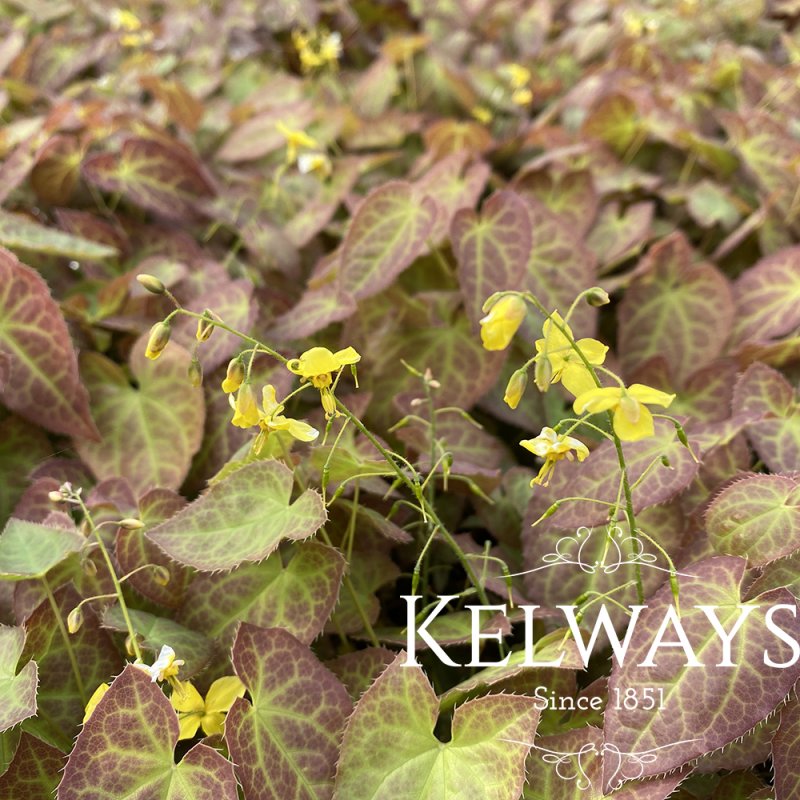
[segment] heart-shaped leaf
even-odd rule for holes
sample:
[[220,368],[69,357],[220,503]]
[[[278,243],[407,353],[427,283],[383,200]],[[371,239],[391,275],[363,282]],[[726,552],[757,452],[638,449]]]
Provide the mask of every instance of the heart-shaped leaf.
[[[775,663],[792,661],[788,644],[774,636],[766,626],[766,615],[771,605],[786,604],[796,609],[796,601],[787,589],[773,590],[742,604],[741,587],[747,561],[728,556],[710,558],[683,568],[691,577],[679,576],[680,622],[700,667],[686,665],[690,655],[681,647],[661,648],[653,655],[655,666],[638,666],[646,659],[673,599],[670,585],[665,585],[650,599],[637,621],[623,666],[614,660],[609,686],[610,697],[634,690],[641,698],[644,687],[663,687],[663,709],[647,710],[643,702],[626,708],[624,703],[613,703],[605,710],[605,742],[624,754],[647,755],[641,774],[646,777],[672,771],[703,754],[722,747],[740,737],[775,710],[800,676],[800,662],[784,668],[770,667],[765,660],[765,651]],[[748,606],[748,614],[734,638],[731,653],[733,667],[719,666],[723,661],[723,646],[705,613],[698,606],[714,606],[716,616],[723,629],[730,632]],[[790,637],[800,639],[800,621],[787,610],[773,621]],[[607,762],[603,765],[606,789],[620,774]],[[667,622],[665,641],[675,641],[674,626]],[[714,709],[714,726],[708,726],[708,709]]]
[[632,282],[620,305],[618,350],[624,369],[632,370],[653,356],[660,355],[665,359],[675,377],[684,378],[707,364],[720,354],[731,331],[734,309],[731,287],[726,277],[712,264],[692,264],[692,250],[683,234],[676,234],[661,241],[650,250],[640,277]]
[[11,518],[0,536],[0,580],[22,580],[42,577],[51,569],[63,561],[71,554],[80,551],[86,541],[85,537],[76,530],[58,527],[53,527],[20,519]]
[[96,443],[80,442],[76,444],[79,454],[99,480],[124,475],[138,496],[153,487],[178,489],[188,471],[192,457],[200,446],[205,412],[202,393],[190,385],[187,375],[191,355],[177,344],[171,343],[156,362],[149,361],[145,355],[145,336],[134,343],[130,358],[130,370],[139,386],[132,385],[123,368],[98,353],[88,353],[81,358],[82,375],[91,394],[93,408],[102,440]]
[[800,403],[792,386],[779,372],[763,364],[754,363],[741,376],[734,389],[733,402],[733,414],[743,414],[756,418],[746,426],[748,437],[759,456],[773,472],[791,472],[797,470],[800,459]]
[[714,500],[706,511],[706,525],[711,543],[718,552],[747,558],[750,566],[761,566],[790,554],[800,547],[794,535],[800,528],[800,486],[794,479],[777,475],[753,475],[740,480],[724,489]]
[[179,736],[178,717],[163,692],[144,671],[129,664],[113,682],[82,729],[67,762],[58,790],[58,800],[82,800],[86,798],[162,798],[166,800],[236,800],[238,795],[232,764],[206,744],[196,744],[176,765],[174,752]]
[[203,571],[231,569],[246,561],[263,561],[284,539],[301,540],[312,536],[326,520],[326,513],[320,495],[312,490],[306,490],[292,503],[293,473],[278,461],[261,461],[244,466],[225,479],[213,485],[208,492],[169,520],[150,531],[147,536],[175,560]]
[[773,762],[775,795],[776,800],[793,800],[800,795],[800,701],[795,695],[780,712],[780,726],[773,739],[772,746],[772,758]]
[[20,262],[12,253],[0,247],[0,354],[4,355],[5,373],[0,390],[0,398],[9,409],[53,432],[96,439],[98,434],[89,411],[88,395],[79,378],[76,359],[67,328],[58,306],[52,299],[47,285],[36,272]]
[[225,734],[231,757],[237,767],[237,774],[248,800],[326,800],[330,798],[341,732],[352,705],[346,689],[316,658],[308,648],[282,629],[263,629],[243,622],[237,634],[232,653],[234,669],[249,691],[253,702],[240,698],[236,700],[228,715]]
[[26,635],[24,628],[0,625],[0,732],[8,729],[37,713],[37,679],[38,673],[37,664],[30,659],[17,674],[17,666],[24,648]]
[[266,628],[283,628],[305,644],[310,644],[322,630],[336,603],[344,567],[344,559],[335,549],[313,541],[299,544],[287,565],[277,553],[258,564],[245,564],[226,574],[199,574],[190,586],[181,616],[183,622],[218,642],[229,643],[238,624],[244,621]]
[[428,240],[437,215],[436,202],[430,198],[418,199],[411,184],[395,181],[380,186],[366,197],[353,217],[344,240],[340,265],[340,287],[358,299],[369,297],[388,287],[428,246]]
[[463,209],[456,213],[450,231],[453,250],[458,266],[459,285],[464,296],[466,312],[475,330],[482,315],[483,302],[496,291],[518,288],[528,260],[532,241],[526,206],[512,191],[502,191],[494,194],[483,205],[480,215],[471,209]]
[[479,796],[484,800],[517,800],[524,784],[524,762],[534,739],[539,713],[534,698],[512,695],[490,695],[464,704],[457,709],[453,718],[451,740],[445,744],[433,735],[440,703],[420,667],[403,667],[406,656],[401,652],[361,698],[346,727],[337,773],[334,800],[471,800]]

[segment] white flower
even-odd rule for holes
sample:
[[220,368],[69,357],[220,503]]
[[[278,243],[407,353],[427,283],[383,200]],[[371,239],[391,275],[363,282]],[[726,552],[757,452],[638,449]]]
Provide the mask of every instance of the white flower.
[[176,659],[175,651],[168,645],[163,645],[158,656],[153,664],[149,666],[137,661],[133,665],[150,675],[152,682],[157,682],[167,680],[176,676],[180,667],[185,664],[185,660]]

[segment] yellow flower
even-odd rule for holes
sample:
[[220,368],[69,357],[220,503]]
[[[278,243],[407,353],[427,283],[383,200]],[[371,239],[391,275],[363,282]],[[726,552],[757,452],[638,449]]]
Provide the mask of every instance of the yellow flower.
[[505,349],[510,343],[525,317],[526,313],[525,302],[517,295],[505,295],[493,304],[487,315],[480,320],[481,330],[481,338],[485,349],[493,351]]
[[261,430],[254,444],[254,453],[260,453],[269,434],[274,431],[286,431],[295,439],[306,442],[314,441],[319,435],[319,431],[307,423],[282,416],[283,405],[278,403],[274,386],[267,384],[262,391],[262,412],[259,412],[259,419],[258,424]]
[[338,66],[338,61],[342,52],[342,45],[341,34],[337,32],[316,31],[308,34],[295,29],[292,33],[292,41],[297,52],[303,73],[307,73],[329,64],[334,68]]
[[245,375],[245,368],[243,363],[240,358],[234,358],[229,363],[227,370],[226,377],[222,382],[222,388],[224,392],[230,394],[238,390],[244,381]]
[[331,32],[321,38],[319,45],[319,56],[323,62],[329,64],[333,67],[337,66],[338,60],[341,56],[342,52],[342,45],[341,34],[337,32]]
[[[591,374],[569,341],[573,338],[571,329],[563,320],[558,312],[554,311],[549,319],[545,321],[543,328],[543,338],[536,341],[537,361],[546,360],[550,368],[550,383],[561,382],[568,391],[577,396],[597,386]],[[603,365],[608,347],[594,339],[586,338],[576,341],[577,346],[591,365]],[[569,336],[569,339],[556,325],[561,324]],[[543,390],[547,388],[539,386]]]
[[531,103],[533,96],[531,89],[527,87],[514,90],[511,97],[512,103],[519,106],[525,106]]
[[96,689],[85,706],[85,712],[82,722],[84,725],[91,716],[98,704],[110,687],[110,685],[106,683],[101,683]]
[[149,666],[137,660],[133,665],[143,671],[150,675],[152,682],[168,681],[172,684],[178,683],[177,678],[180,667],[185,664],[185,660],[177,659],[174,649],[168,645],[163,645],[156,659],[153,664]]
[[518,90],[528,85],[531,79],[531,75],[530,70],[518,63],[510,63],[501,66],[499,70],[500,74],[506,81],[511,89]]
[[575,413],[580,415],[586,413],[592,414],[608,410],[613,411],[613,428],[621,441],[634,441],[654,435],[653,416],[645,404],[669,407],[676,395],[666,393],[641,384],[634,384],[628,387],[593,388],[577,396],[573,405]]
[[320,144],[312,137],[303,131],[298,129],[294,129],[279,121],[276,124],[276,129],[283,135],[286,140],[286,163],[290,165],[296,163],[300,149],[320,150]]
[[298,171],[303,174],[317,173],[323,177],[327,177],[331,174],[332,168],[331,162],[327,155],[323,153],[303,153],[298,156],[297,163]]
[[492,122],[493,116],[492,111],[485,106],[477,105],[471,108],[470,112],[473,117],[484,125],[487,125]]
[[346,365],[353,365],[360,361],[361,357],[354,348],[348,347],[335,353],[324,347],[313,347],[302,354],[298,359],[294,359],[287,362],[287,368],[292,372],[311,382],[314,387],[320,390],[322,404],[327,416],[333,416],[336,412],[335,400],[331,387],[333,380],[332,373],[341,369]]
[[174,709],[178,712],[180,729],[179,739],[192,739],[200,726],[206,735],[222,734],[225,716],[230,709],[237,697],[243,697],[246,688],[237,676],[227,676],[216,680],[212,683],[204,700],[195,687],[189,682],[181,682],[180,691],[173,692],[170,701]]
[[229,402],[235,413],[231,422],[234,426],[242,428],[248,428],[259,424],[260,416],[257,401],[251,383],[247,382],[242,385],[236,394],[235,400],[233,395],[229,395]]
[[538,436],[533,439],[520,441],[520,445],[534,454],[544,459],[544,463],[538,474],[531,482],[531,486],[538,485],[547,486],[554,471],[556,463],[565,458],[569,460],[574,460],[573,451],[581,463],[589,455],[589,451],[585,444],[570,436],[558,434],[555,430],[549,427],[544,427]]
[[112,29],[116,31],[121,30],[129,32],[134,32],[140,30],[142,26],[141,22],[137,16],[132,12],[124,9],[114,8],[111,12],[109,17]]

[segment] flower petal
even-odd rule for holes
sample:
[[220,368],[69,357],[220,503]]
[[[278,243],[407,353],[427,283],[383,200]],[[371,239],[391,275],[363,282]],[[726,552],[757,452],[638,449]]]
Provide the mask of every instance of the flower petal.
[[[236,698],[244,695],[245,691],[245,687],[241,680],[236,676],[227,676],[216,680],[211,685],[206,695],[205,706],[206,711],[210,713],[215,712],[227,712],[231,707]],[[204,723],[204,728],[207,733],[211,733],[206,729]]]
[[319,431],[307,423],[297,420],[291,419],[287,419],[288,424],[286,428],[292,437],[300,441],[309,442],[316,440],[319,435]]
[[565,363],[561,372],[561,382],[565,389],[576,397],[592,390],[597,387],[593,377],[583,363],[570,361]]
[[203,715],[201,723],[204,731],[208,736],[219,735],[223,734],[225,717],[223,713],[217,712],[213,712]]
[[110,685],[106,683],[102,683],[97,687],[88,701],[85,708],[85,713],[82,722],[85,724],[92,714],[98,704],[110,687]]
[[334,353],[333,356],[337,363],[337,368],[347,365],[358,363],[361,359],[361,355],[352,347],[348,347]]
[[188,681],[184,681],[180,683],[180,690],[174,690],[170,698],[170,703],[176,711],[184,713],[202,713],[205,709],[205,705],[202,697],[194,685]]
[[609,348],[597,340],[590,338],[585,338],[577,341],[576,343],[578,347],[589,362],[594,365],[599,365],[603,364],[607,352]]
[[201,717],[201,713],[194,712],[186,714],[179,714],[179,740],[193,739],[200,725]]
[[638,419],[633,422],[626,414],[621,405],[616,408],[614,414],[613,427],[620,440],[625,441],[636,441],[654,435],[654,425],[652,415],[645,405],[640,405]]
[[277,401],[275,386],[268,384],[262,388],[262,408],[265,415],[269,417],[276,413],[279,409],[279,405]]
[[657,405],[667,407],[671,404],[676,395],[667,393],[642,384],[632,384],[627,390],[629,394],[641,403]]
[[595,413],[611,409],[618,405],[622,395],[623,390],[619,387],[607,387],[605,388],[595,388],[585,392],[577,396],[573,404],[573,409],[576,414],[583,414],[584,412]]
[[342,365],[337,362],[335,355],[329,349],[322,347],[313,347],[302,354],[298,359],[294,359],[287,362],[287,368],[294,373],[302,376],[308,378],[335,371]]

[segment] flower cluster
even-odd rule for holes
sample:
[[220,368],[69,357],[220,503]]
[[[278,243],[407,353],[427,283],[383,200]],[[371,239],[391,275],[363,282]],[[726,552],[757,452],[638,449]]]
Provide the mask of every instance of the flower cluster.
[[[547,316],[542,329],[542,337],[534,342],[536,354],[525,366],[515,371],[507,385],[504,400],[512,409],[517,407],[527,387],[529,365],[534,364],[535,384],[544,393],[551,385],[559,383],[574,397],[573,410],[581,418],[570,430],[594,414],[610,412],[614,435],[621,441],[636,441],[654,435],[654,420],[648,405],[669,407],[675,396],[642,384],[625,385],[621,379],[603,366],[609,348],[594,338],[576,339],[567,320],[556,309]],[[489,299],[484,309],[487,313],[480,321],[483,346],[489,350],[502,350],[508,347],[524,320],[527,312],[524,294],[509,292]],[[585,444],[566,434],[560,434],[553,428],[545,427],[537,437],[519,443],[545,461],[533,484],[548,485],[558,460],[578,458],[582,462],[589,454]],[[593,304],[608,302],[608,296],[602,289],[596,288],[585,293],[587,301]],[[602,386],[598,376],[597,367],[610,376],[620,385],[608,387]]]
[[342,54],[342,41],[340,33],[318,30],[306,32],[295,29],[292,33],[292,41],[297,52],[302,71],[307,73],[327,67],[334,69],[338,68],[338,62]]

